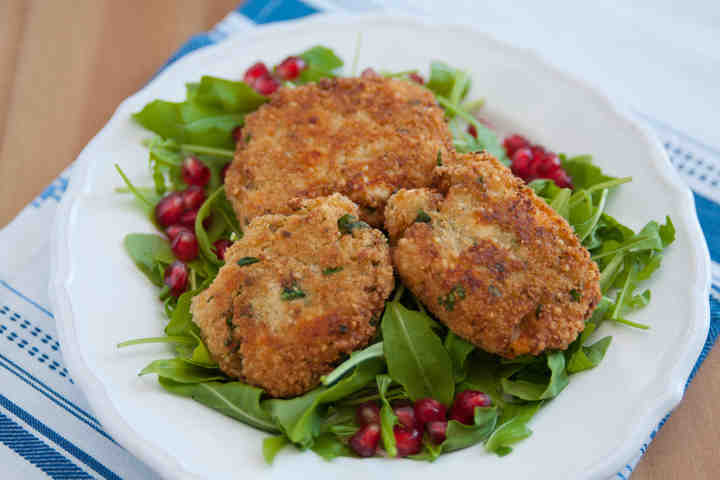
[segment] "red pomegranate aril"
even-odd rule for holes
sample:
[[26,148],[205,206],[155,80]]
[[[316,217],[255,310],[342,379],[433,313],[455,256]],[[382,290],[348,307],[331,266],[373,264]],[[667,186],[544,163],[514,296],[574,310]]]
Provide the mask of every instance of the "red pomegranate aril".
[[167,267],[164,273],[164,282],[170,289],[172,295],[178,296],[186,290],[188,277],[189,273],[188,268],[182,261],[176,261]]
[[455,420],[461,423],[469,425],[474,423],[474,413],[475,407],[486,407],[491,405],[490,397],[483,392],[475,390],[465,390],[456,396],[452,407],[450,411],[450,419]]
[[409,429],[415,428],[417,425],[417,423],[413,406],[409,404],[399,404],[393,406],[393,410],[398,419],[399,424]]
[[372,68],[365,68],[361,73],[360,77],[363,78],[378,78],[381,76]]
[[291,56],[284,60],[274,68],[277,74],[282,80],[292,80],[298,77],[301,72],[307,67],[306,63],[301,57]]
[[565,188],[572,188],[572,183],[570,178],[563,168],[558,168],[549,174],[547,178],[553,180],[558,187]]
[[243,80],[245,83],[253,87],[257,79],[264,76],[269,75],[269,71],[266,65],[262,62],[257,62],[247,69],[244,75]]
[[169,226],[164,230],[171,242],[180,232],[190,232],[192,231],[185,226],[179,224]]
[[448,425],[447,421],[443,420],[441,421],[436,421],[428,422],[425,427],[428,433],[430,440],[433,444],[438,445],[444,442],[446,438],[447,427]]
[[349,445],[356,453],[362,457],[370,457],[375,455],[380,437],[381,430],[379,424],[375,423],[371,423],[363,426],[350,438]]
[[195,259],[198,254],[198,243],[195,234],[189,231],[178,233],[171,243],[171,248],[174,254],[178,259],[186,262]]
[[213,249],[217,257],[221,260],[225,260],[225,253],[227,249],[232,245],[231,241],[227,239],[219,239],[213,243]]
[[362,426],[370,424],[380,424],[380,409],[377,403],[372,401],[368,401],[359,405],[356,410],[356,420],[359,425]]
[[223,184],[224,183],[226,178],[227,172],[230,166],[231,162],[229,162],[221,169],[221,173],[220,173]]
[[414,407],[415,418],[418,424],[421,426],[429,422],[440,421],[446,421],[446,407],[435,399],[431,398],[424,398],[416,401]]
[[184,161],[182,167],[182,176],[184,181],[188,184],[203,187],[210,181],[210,169],[195,156],[189,156]]
[[403,457],[419,453],[422,445],[422,436],[420,431],[415,428],[408,428],[398,425],[396,425],[393,429],[398,455],[398,456]]
[[236,143],[240,141],[242,138],[242,126],[237,126],[232,130],[231,134]]
[[195,185],[191,185],[181,193],[186,210],[196,210],[200,208],[204,202],[206,198],[204,189],[200,187]]
[[417,73],[413,72],[408,75],[409,79],[421,85],[424,85],[424,78],[420,75]]
[[166,196],[159,201],[155,208],[155,217],[157,222],[164,228],[177,223],[185,209],[183,200],[181,195],[175,192]]
[[269,95],[273,93],[280,87],[280,83],[276,80],[272,76],[268,74],[257,79],[253,86],[256,91],[262,95]]
[[468,125],[467,132],[474,137],[477,138],[478,132],[477,133],[477,129],[474,125],[470,124],[472,125]]
[[525,148],[531,146],[526,138],[518,134],[514,134],[504,139],[503,143],[507,156],[512,157],[515,152],[521,148]]
[[529,174],[530,168],[533,161],[533,157],[529,148],[520,148],[512,156],[511,168],[513,172],[516,175],[526,180]]
[[198,210],[188,210],[182,214],[179,220],[179,224],[187,228],[189,231],[194,232],[195,227],[195,223],[197,216]]

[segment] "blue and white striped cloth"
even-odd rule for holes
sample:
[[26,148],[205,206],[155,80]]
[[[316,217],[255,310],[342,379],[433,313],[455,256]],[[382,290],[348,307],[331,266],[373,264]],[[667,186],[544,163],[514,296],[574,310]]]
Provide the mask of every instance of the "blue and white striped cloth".
[[[68,184],[72,167],[69,167],[30,204],[0,234],[0,244],[5,246],[0,253],[0,462],[3,478],[43,478],[66,479],[103,478],[150,479],[158,476],[115,442],[104,430],[90,410],[83,396],[64,365],[47,296],[48,264],[48,225],[52,223],[56,207]],[[720,205],[720,153],[667,126],[645,117],[641,117],[653,128],[665,147],[674,165],[694,191],[698,215],[706,235],[713,263],[713,283],[711,298],[711,328],[697,368],[711,349],[720,330]],[[249,1],[229,15],[210,32],[192,37],[167,63],[172,62],[191,51],[220,41],[229,35],[251,29],[254,25],[298,18],[320,12],[319,8],[296,0]],[[354,11],[367,9],[368,5],[352,0],[325,2],[326,7],[336,10]],[[635,459],[616,477],[626,479],[647,447],[646,442]],[[648,444],[657,430],[649,435]]]

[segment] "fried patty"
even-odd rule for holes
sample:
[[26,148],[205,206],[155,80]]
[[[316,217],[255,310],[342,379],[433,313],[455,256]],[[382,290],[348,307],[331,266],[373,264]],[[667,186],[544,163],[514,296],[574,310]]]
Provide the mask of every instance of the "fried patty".
[[485,153],[460,155],[437,168],[434,189],[401,190],[389,199],[385,214],[387,230],[390,234],[394,264],[405,285],[452,331],[486,351],[510,358],[525,354],[536,355],[547,349],[565,349],[584,328],[584,324],[601,298],[598,267],[581,244],[569,224],[519,179],[493,157]]
[[226,251],[226,262],[210,287],[192,299],[191,311],[212,356],[225,374],[265,389],[272,397],[298,396],[318,385],[321,376],[331,371],[342,357],[366,345],[376,332],[377,320],[394,285],[393,272],[387,240],[380,231],[349,221],[347,215],[358,217],[358,207],[341,194],[292,202],[293,213],[286,215],[268,215],[255,218],[245,230],[244,236]]
[[226,190],[243,226],[259,215],[290,212],[288,202],[295,197],[313,198],[340,192],[361,206],[361,219],[376,227],[383,226],[383,214],[387,198],[400,188],[428,187],[439,158],[448,157],[452,149],[452,139],[441,108],[437,104],[432,93],[423,87],[407,80],[378,78],[348,78],[328,79],[295,88],[281,88],[272,96],[270,101],[246,117],[234,160],[226,176]]

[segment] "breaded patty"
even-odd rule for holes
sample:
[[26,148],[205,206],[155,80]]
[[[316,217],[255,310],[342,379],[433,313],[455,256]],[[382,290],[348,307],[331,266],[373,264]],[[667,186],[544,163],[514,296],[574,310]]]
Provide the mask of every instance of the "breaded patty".
[[435,189],[402,190],[390,198],[386,211],[386,227],[390,234],[394,263],[405,285],[442,321],[454,332],[486,351],[510,358],[525,354],[536,355],[547,349],[565,349],[584,328],[584,323],[600,300],[599,272],[589,253],[580,243],[569,224],[508,169],[488,154],[461,155],[436,170]]
[[400,188],[416,188],[428,186],[439,157],[446,158],[452,149],[452,138],[441,110],[430,91],[410,81],[377,77],[328,79],[295,88],[282,88],[273,95],[268,103],[246,117],[234,160],[226,175],[226,191],[243,225],[259,215],[290,212],[288,202],[295,197],[313,198],[340,192],[361,206],[361,219],[377,227],[382,227],[384,207],[389,196]]
[[211,354],[225,374],[263,388],[274,397],[287,397],[301,394],[318,385],[321,376],[329,372],[343,356],[366,345],[375,333],[377,320],[394,285],[393,272],[387,240],[380,231],[353,222],[349,216],[358,217],[358,207],[341,194],[293,202],[294,213],[287,215],[268,215],[255,218],[245,230],[243,238],[232,245],[225,253],[226,262],[210,287],[192,299],[191,311]]

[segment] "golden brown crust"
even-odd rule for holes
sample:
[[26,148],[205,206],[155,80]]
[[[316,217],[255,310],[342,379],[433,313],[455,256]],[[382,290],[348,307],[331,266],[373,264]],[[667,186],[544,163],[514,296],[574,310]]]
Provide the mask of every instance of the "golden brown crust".
[[[388,201],[386,220],[391,237],[393,260],[403,281],[439,319],[457,334],[487,351],[511,358],[523,354],[536,355],[547,349],[565,349],[584,328],[584,322],[601,298],[598,267],[575,235],[570,225],[509,170],[488,154],[459,155],[436,169],[435,193],[426,189],[399,192]],[[418,204],[430,215],[431,223],[407,222],[417,214]],[[404,230],[397,225],[409,225]]]
[[452,138],[441,110],[430,91],[408,80],[377,78],[331,78],[296,88],[282,88],[272,96],[271,101],[246,117],[234,161],[227,172],[226,185],[228,195],[243,225],[259,215],[290,212],[288,204],[292,198],[325,196],[337,192],[344,194],[360,206],[362,219],[374,226],[382,226],[384,209],[387,198],[401,187],[414,188],[429,186],[438,155],[448,159],[452,154]]
[[[292,202],[293,213],[289,215],[268,215],[255,218],[246,229],[243,238],[226,250],[226,262],[209,288],[193,298],[191,311],[211,354],[226,374],[263,388],[272,396],[283,397],[299,395],[318,385],[321,376],[329,372],[342,356],[366,345],[375,333],[377,320],[394,285],[393,273],[387,241],[380,231],[370,228],[356,229],[350,234],[340,234],[337,222],[344,214],[358,215],[358,207],[340,194],[328,197]],[[299,288],[306,296],[293,299],[282,299],[283,290]],[[237,262],[246,257],[258,258],[259,262],[241,266]],[[328,271],[339,267],[343,269],[333,273]]]

